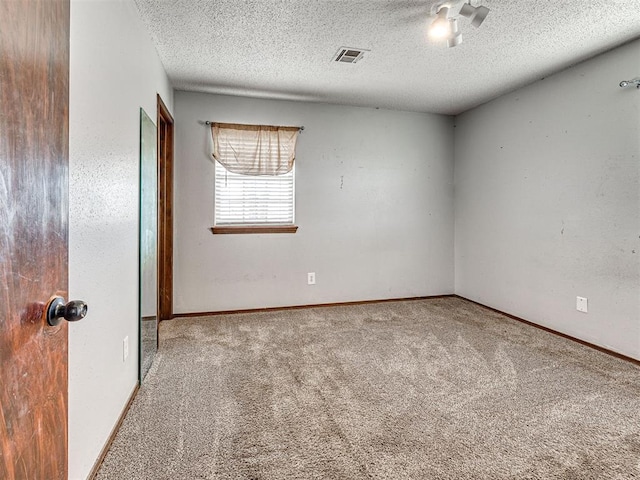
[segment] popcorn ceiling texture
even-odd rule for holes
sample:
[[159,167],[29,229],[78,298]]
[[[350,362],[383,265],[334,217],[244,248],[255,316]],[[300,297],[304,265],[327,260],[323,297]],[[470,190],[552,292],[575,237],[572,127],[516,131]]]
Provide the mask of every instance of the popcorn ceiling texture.
[[[472,2],[490,7],[491,12],[479,29],[472,27],[467,18],[459,18],[464,44],[454,48],[431,44],[426,37],[426,27],[433,0],[327,0],[307,1],[281,0],[176,0],[172,1],[135,0],[175,89],[268,98],[311,101],[437,113],[456,114],[640,36],[640,0],[485,0]],[[370,49],[356,65],[331,62],[340,46]],[[640,75],[636,64],[629,76]],[[457,11],[462,2],[458,1],[452,11]]]
[[434,299],[178,319],[161,323],[161,349],[128,414],[99,473],[98,480],[227,479],[241,480],[348,479],[630,479],[640,477],[640,370],[638,366],[508,318],[459,298]]

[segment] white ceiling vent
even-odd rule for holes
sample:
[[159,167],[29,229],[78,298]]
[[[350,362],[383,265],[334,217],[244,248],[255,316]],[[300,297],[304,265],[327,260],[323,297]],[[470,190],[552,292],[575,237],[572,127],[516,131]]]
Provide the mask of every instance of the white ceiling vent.
[[341,47],[337,52],[334,57],[334,61],[338,62],[349,63],[355,63],[359,61],[363,56],[365,52],[370,50],[346,47]]

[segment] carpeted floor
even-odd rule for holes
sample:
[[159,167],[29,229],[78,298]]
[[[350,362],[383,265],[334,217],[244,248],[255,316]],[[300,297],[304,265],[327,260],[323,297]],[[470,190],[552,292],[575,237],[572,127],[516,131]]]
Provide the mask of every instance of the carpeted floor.
[[96,478],[100,479],[418,479],[640,479],[640,367],[510,319],[458,298],[437,299],[182,319],[161,323],[161,346],[154,363]]

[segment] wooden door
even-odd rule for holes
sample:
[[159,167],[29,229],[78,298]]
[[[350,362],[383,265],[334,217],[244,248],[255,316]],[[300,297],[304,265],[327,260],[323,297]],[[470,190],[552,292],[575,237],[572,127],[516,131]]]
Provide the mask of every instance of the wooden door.
[[67,478],[67,322],[51,328],[43,317],[44,305],[53,294],[66,295],[68,276],[68,141],[69,0],[0,0],[0,479],[54,480]]

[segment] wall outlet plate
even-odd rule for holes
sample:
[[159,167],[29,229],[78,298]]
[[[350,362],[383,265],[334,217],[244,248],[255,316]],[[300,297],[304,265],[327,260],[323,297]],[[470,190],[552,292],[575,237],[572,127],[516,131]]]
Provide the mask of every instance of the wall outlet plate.
[[587,298],[578,296],[576,300],[576,309],[581,312],[588,313],[588,300]]
[[127,335],[123,340],[123,363],[128,358],[129,354],[129,339]]
[[316,279],[315,272],[309,272],[308,275],[308,285],[315,285],[316,281]]

